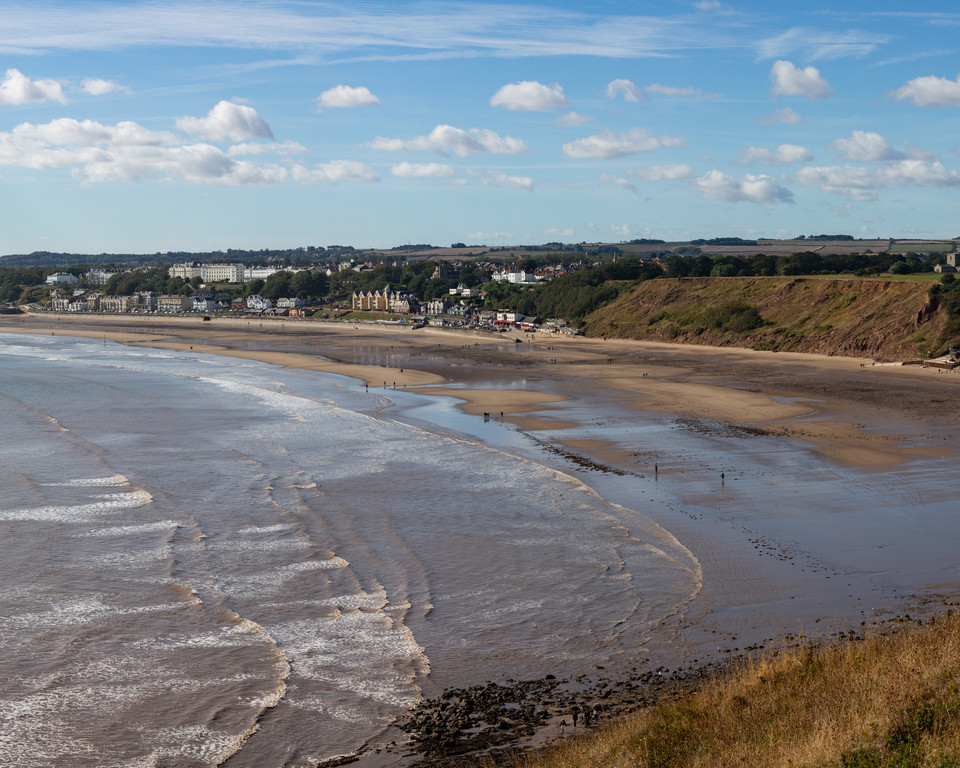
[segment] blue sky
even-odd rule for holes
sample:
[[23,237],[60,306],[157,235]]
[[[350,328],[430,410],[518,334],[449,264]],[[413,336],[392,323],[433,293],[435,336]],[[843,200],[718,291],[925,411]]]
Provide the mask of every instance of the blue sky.
[[747,238],[842,232],[862,237],[951,237],[960,235],[960,79],[960,12],[954,4],[804,3],[777,8],[768,3],[701,0],[500,3],[402,2],[329,3],[300,1],[0,2],[0,254],[43,250],[116,253],[343,244],[383,247],[409,242],[502,244],[739,236]]

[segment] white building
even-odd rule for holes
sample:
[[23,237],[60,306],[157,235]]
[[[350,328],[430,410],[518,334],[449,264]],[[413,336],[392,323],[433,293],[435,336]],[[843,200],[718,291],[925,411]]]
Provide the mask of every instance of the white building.
[[78,283],[79,279],[75,276],[69,273],[56,272],[50,275],[46,279],[46,285],[60,285],[64,284],[73,285]]
[[85,278],[89,285],[105,286],[114,275],[121,274],[119,271],[114,271],[96,268],[87,271]]
[[498,271],[493,274],[492,279],[498,281],[505,281],[514,284],[536,283],[536,276],[532,273],[528,273],[524,271],[504,271]]
[[171,278],[179,277],[188,281],[196,277],[202,277],[201,273],[203,265],[198,262],[184,262],[175,264],[169,268],[168,273]]
[[265,280],[277,272],[283,271],[274,267],[249,267],[244,269],[244,282],[259,279]]
[[205,282],[217,282],[240,283],[244,282],[244,276],[245,268],[243,264],[206,264],[201,267],[201,279]]
[[246,300],[246,305],[248,309],[258,311],[265,310],[273,307],[272,301],[260,295],[251,295]]

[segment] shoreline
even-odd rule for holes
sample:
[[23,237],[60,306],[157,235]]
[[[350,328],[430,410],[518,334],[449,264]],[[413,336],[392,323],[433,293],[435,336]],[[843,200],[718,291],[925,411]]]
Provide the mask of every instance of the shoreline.
[[[266,331],[211,327],[211,323],[166,327],[152,318],[135,318],[133,333],[126,320],[70,329],[48,323],[0,322],[0,332],[44,333],[109,339],[137,346],[226,355],[353,377],[376,389],[394,385],[411,393],[459,399],[458,410],[478,418],[485,412],[512,423],[538,443],[593,475],[590,485],[606,498],[604,477],[622,470],[655,490],[658,478],[665,482],[654,494],[655,510],[642,509],[692,550],[703,565],[704,589],[687,612],[670,623],[688,651],[685,660],[690,669],[710,669],[711,659],[727,660],[779,637],[772,628],[799,618],[842,616],[851,621],[856,603],[833,596],[829,579],[844,575],[852,597],[876,598],[875,584],[832,567],[828,557],[798,568],[805,547],[795,541],[796,529],[778,520],[768,524],[769,542],[743,526],[741,509],[753,515],[765,493],[760,481],[731,466],[718,449],[712,455],[725,463],[703,470],[681,455],[665,461],[666,451],[637,456],[621,439],[600,439],[587,433],[600,413],[647,414],[654,422],[672,425],[695,441],[739,441],[744,450],[763,453],[766,445],[797,446],[811,468],[819,461],[853,478],[892,473],[904,480],[919,461],[956,455],[948,446],[957,417],[938,400],[957,394],[958,377],[860,367],[860,360],[616,341],[550,339],[520,344],[499,341],[464,343],[464,338],[327,327],[312,332]],[[894,617],[905,596],[881,590],[872,617]],[[719,467],[725,467],[730,479],[716,487]],[[942,594],[956,593],[960,584],[943,583]],[[735,511],[721,515],[718,500]],[[843,623],[824,625],[835,634]]]

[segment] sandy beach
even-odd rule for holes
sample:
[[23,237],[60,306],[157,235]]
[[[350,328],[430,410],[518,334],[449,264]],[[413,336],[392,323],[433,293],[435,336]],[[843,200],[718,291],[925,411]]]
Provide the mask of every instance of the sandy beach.
[[626,408],[716,421],[799,440],[836,463],[868,469],[892,466],[915,457],[956,455],[946,443],[960,416],[960,374],[941,374],[931,369],[875,365],[867,359],[560,336],[513,333],[482,337],[443,333],[432,329],[399,330],[382,326],[284,321],[216,320],[207,324],[192,319],[125,316],[114,319],[34,315],[0,317],[0,332],[47,332],[105,339],[135,345],[233,356],[285,366],[350,376],[373,388],[402,388],[460,398],[467,414],[501,413],[525,429],[563,425],[542,417],[555,403],[588,398],[595,392],[616,393]]

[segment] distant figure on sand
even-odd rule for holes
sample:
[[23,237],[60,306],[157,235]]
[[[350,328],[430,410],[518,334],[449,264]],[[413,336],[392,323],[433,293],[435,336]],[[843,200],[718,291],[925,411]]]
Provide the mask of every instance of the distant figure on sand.
[[725,480],[725,473],[723,472],[721,472],[721,478],[722,484]]
[[566,724],[566,720],[562,718],[559,724],[559,727],[560,735],[563,736],[565,732]]
[[573,727],[576,728],[578,723],[579,713],[578,708],[574,707],[571,712],[572,722]]

